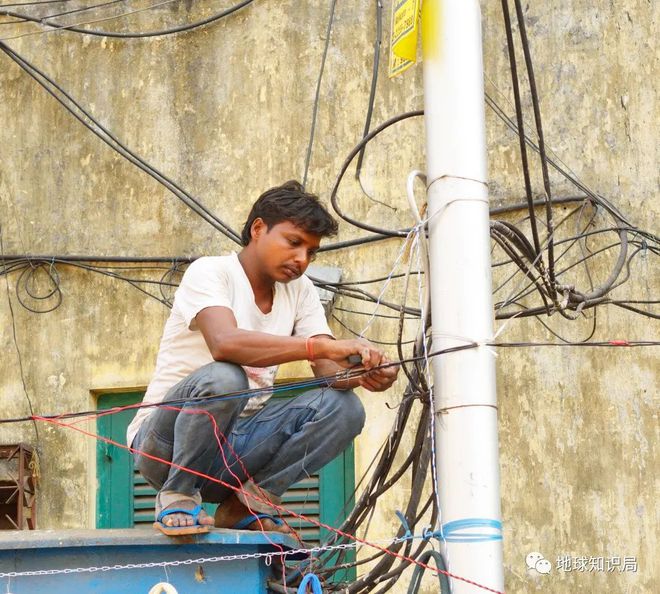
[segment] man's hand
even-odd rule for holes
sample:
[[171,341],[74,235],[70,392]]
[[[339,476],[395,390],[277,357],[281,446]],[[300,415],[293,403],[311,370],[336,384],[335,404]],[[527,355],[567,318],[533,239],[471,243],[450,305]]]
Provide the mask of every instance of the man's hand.
[[333,369],[354,367],[348,361],[348,356],[357,355],[361,357],[361,366],[368,372],[347,380],[340,380],[336,385],[342,389],[359,386],[374,392],[384,391],[391,387],[398,375],[399,365],[394,365],[380,369],[373,369],[380,365],[390,363],[390,361],[384,353],[365,339],[334,340],[330,337],[322,336],[313,337],[315,359],[320,359],[317,363],[311,362],[316,376],[330,375],[335,372]]
[[366,370],[380,365],[385,357],[384,353],[365,339],[357,339],[335,340],[330,337],[324,336],[317,336],[312,338],[315,359],[329,359],[344,368],[349,368],[353,366],[348,360],[348,356],[357,355],[361,357],[361,364]]
[[[372,392],[381,392],[390,388],[396,380],[398,375],[399,369],[399,365],[387,367],[380,369],[375,369],[364,374],[359,377],[359,385]],[[381,365],[386,364],[390,362],[388,358],[384,356],[381,360]]]

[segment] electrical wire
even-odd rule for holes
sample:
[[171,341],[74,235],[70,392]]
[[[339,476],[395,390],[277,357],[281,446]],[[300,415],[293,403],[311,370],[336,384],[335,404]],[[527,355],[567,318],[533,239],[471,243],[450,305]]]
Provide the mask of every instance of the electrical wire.
[[520,0],[514,0],[521,41],[526,68],[538,141],[539,152],[546,204],[546,220],[548,233],[547,244],[548,269],[549,282],[552,292],[552,297],[556,300],[556,295],[554,271],[554,256],[553,237],[554,233],[551,204],[552,199],[551,188],[549,179],[548,166],[539,101],[529,43],[527,36],[524,14]]
[[[60,16],[64,16],[72,14],[76,14],[82,12],[87,12],[117,4],[126,2],[129,0],[106,0],[106,1],[98,4],[80,7],[47,15],[41,17],[39,22],[42,24],[46,24],[49,19]],[[1,9],[4,5],[0,5]]]
[[[57,28],[52,30],[61,30],[88,35],[122,39],[133,39],[155,37],[170,35],[191,31],[205,26],[220,20],[228,16],[253,3],[255,0],[243,0],[229,8],[194,22],[148,32],[121,32],[97,30],[82,28],[78,25],[61,25],[45,23],[48,26]],[[0,14],[4,14],[36,23],[42,24],[40,17],[33,17],[13,11],[11,12],[2,10],[3,6],[0,6]],[[127,13],[119,16],[127,16],[133,13]],[[49,32],[47,31],[42,31],[38,33]]]
[[316,127],[317,117],[320,100],[320,90],[327,56],[329,48],[336,7],[336,0],[330,0],[330,12],[326,32],[324,48],[322,55],[320,70],[318,75],[312,113],[310,132],[309,140],[305,158],[304,169],[302,179],[302,186],[306,187],[313,146]]
[[[359,377],[370,371],[359,367],[352,367],[336,374],[307,378],[301,380],[279,383],[267,388],[253,388],[216,394],[198,398],[196,402],[211,402],[219,400],[244,399],[259,395],[330,386],[335,382]],[[68,412],[56,414],[41,414],[38,418],[46,420],[63,420],[115,413],[117,408],[100,410],[95,409],[75,412]],[[121,407],[121,410],[155,408],[162,406],[175,406],[186,403],[189,399],[174,399],[163,402],[140,403]],[[427,356],[434,357],[469,349],[480,346],[470,341],[464,344],[458,345],[435,351]],[[404,363],[422,359],[422,356],[414,356],[404,361],[392,361],[372,367],[371,370],[385,369],[398,366]],[[22,422],[31,420],[29,416],[20,418],[0,419],[0,424]]]
[[[33,428],[35,435],[36,445],[38,454],[40,439],[39,431],[34,416],[34,410],[31,398],[28,392],[27,387],[21,351],[19,346],[17,334],[15,314],[11,298],[8,276],[9,275],[5,274],[5,280],[7,300],[10,314],[12,330],[12,335],[19,366],[19,372],[25,398],[28,404],[30,415],[33,419]],[[4,255],[4,248],[3,229],[2,224],[0,224],[0,255]]]
[[517,122],[518,136],[520,143],[520,151],[525,190],[528,203],[532,235],[535,248],[535,254],[541,253],[541,248],[534,210],[531,183],[525,139],[525,131],[522,111],[520,91],[519,83],[517,73],[517,67],[512,28],[509,13],[508,0],[502,0],[502,10],[504,18],[507,43],[514,97]]
[[54,4],[54,3],[61,4],[69,2],[73,0],[32,0],[34,1],[20,2],[16,2],[5,4],[0,4],[0,8],[11,7],[33,6],[37,5]]
[[391,230],[380,228],[376,226],[361,222],[345,214],[339,206],[338,197],[338,191],[342,180],[348,168],[355,157],[369,142],[383,131],[393,125],[404,120],[415,117],[419,117],[423,115],[423,110],[415,110],[400,114],[389,119],[384,122],[375,129],[362,138],[354,148],[349,153],[341,167],[331,192],[330,199],[333,208],[338,216],[354,226],[383,236],[396,237],[406,237],[410,230]]
[[[164,186],[196,214],[231,240],[240,245],[241,241],[239,234],[214,214],[197,199],[184,190],[175,182],[160,172],[124,145],[121,141],[99,122],[60,86],[44,73],[19,55],[7,45],[0,41],[0,49],[17,64],[38,83],[76,119],[111,148]],[[59,96],[55,91],[59,92],[66,100]]]
[[[382,42],[383,26],[383,7],[382,0],[375,0],[376,34],[374,41],[374,48],[372,74],[368,103],[363,134],[363,138],[367,136],[370,130],[372,116],[375,102],[375,98],[378,79],[380,60],[380,54]],[[355,178],[360,181],[360,177],[366,146],[365,144],[359,152],[356,168]]]
[[[166,4],[171,4],[180,0],[160,0],[159,2],[143,8],[131,10],[116,15],[79,22],[71,25],[61,25],[49,24],[47,21],[48,17],[38,20],[39,23],[53,28],[23,33],[7,37],[0,38],[0,41],[7,41],[31,36],[40,35],[57,32],[72,27],[78,27],[82,25],[99,23],[122,18],[134,14],[148,11]],[[110,0],[110,2],[90,7],[86,10],[91,10],[98,7],[102,7],[116,1],[126,2],[129,0]],[[24,20],[33,20],[29,18]]]

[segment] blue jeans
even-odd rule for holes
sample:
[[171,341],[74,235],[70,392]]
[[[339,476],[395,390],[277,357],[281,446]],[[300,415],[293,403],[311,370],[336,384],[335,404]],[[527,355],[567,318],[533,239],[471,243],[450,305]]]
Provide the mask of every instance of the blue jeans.
[[[145,419],[133,443],[135,449],[215,478],[262,498],[266,495],[273,503],[279,504],[281,495],[293,484],[315,472],[342,452],[361,431],[365,420],[365,413],[359,398],[351,391],[342,391],[329,388],[312,389],[292,399],[269,399],[261,410],[247,418],[239,416],[247,402],[247,398],[208,401],[198,400],[207,396],[247,390],[249,385],[242,367],[231,363],[212,362],[195,371],[171,388],[163,401],[185,400],[185,404],[175,404],[176,410],[158,407]],[[156,513],[182,495],[195,501],[222,502],[235,490],[196,475],[150,459],[137,453],[135,457],[136,467],[150,484],[159,491]],[[236,497],[253,510],[267,513],[273,509],[238,492]],[[221,444],[220,448],[211,416],[214,420]],[[205,414],[190,414],[190,411],[204,411]],[[222,440],[225,435],[231,448]]]

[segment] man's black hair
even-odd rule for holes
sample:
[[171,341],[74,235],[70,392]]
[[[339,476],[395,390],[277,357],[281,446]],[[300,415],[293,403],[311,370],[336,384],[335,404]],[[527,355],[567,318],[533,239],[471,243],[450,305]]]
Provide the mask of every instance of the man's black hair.
[[269,231],[275,225],[282,222],[289,221],[307,232],[324,237],[336,235],[338,230],[337,222],[320,202],[318,196],[306,192],[301,184],[293,179],[279,186],[269,189],[260,196],[254,204],[246,221],[241,234],[242,244],[246,247],[251,240],[251,228],[255,219],[260,218],[264,221]]

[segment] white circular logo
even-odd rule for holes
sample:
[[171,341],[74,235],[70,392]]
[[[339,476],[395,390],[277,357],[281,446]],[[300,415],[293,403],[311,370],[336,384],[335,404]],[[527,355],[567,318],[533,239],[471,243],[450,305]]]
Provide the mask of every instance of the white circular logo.
[[551,572],[552,566],[551,562],[544,558],[544,556],[540,552],[534,551],[527,554],[525,560],[527,568],[533,572],[537,572],[540,574],[548,574]]

